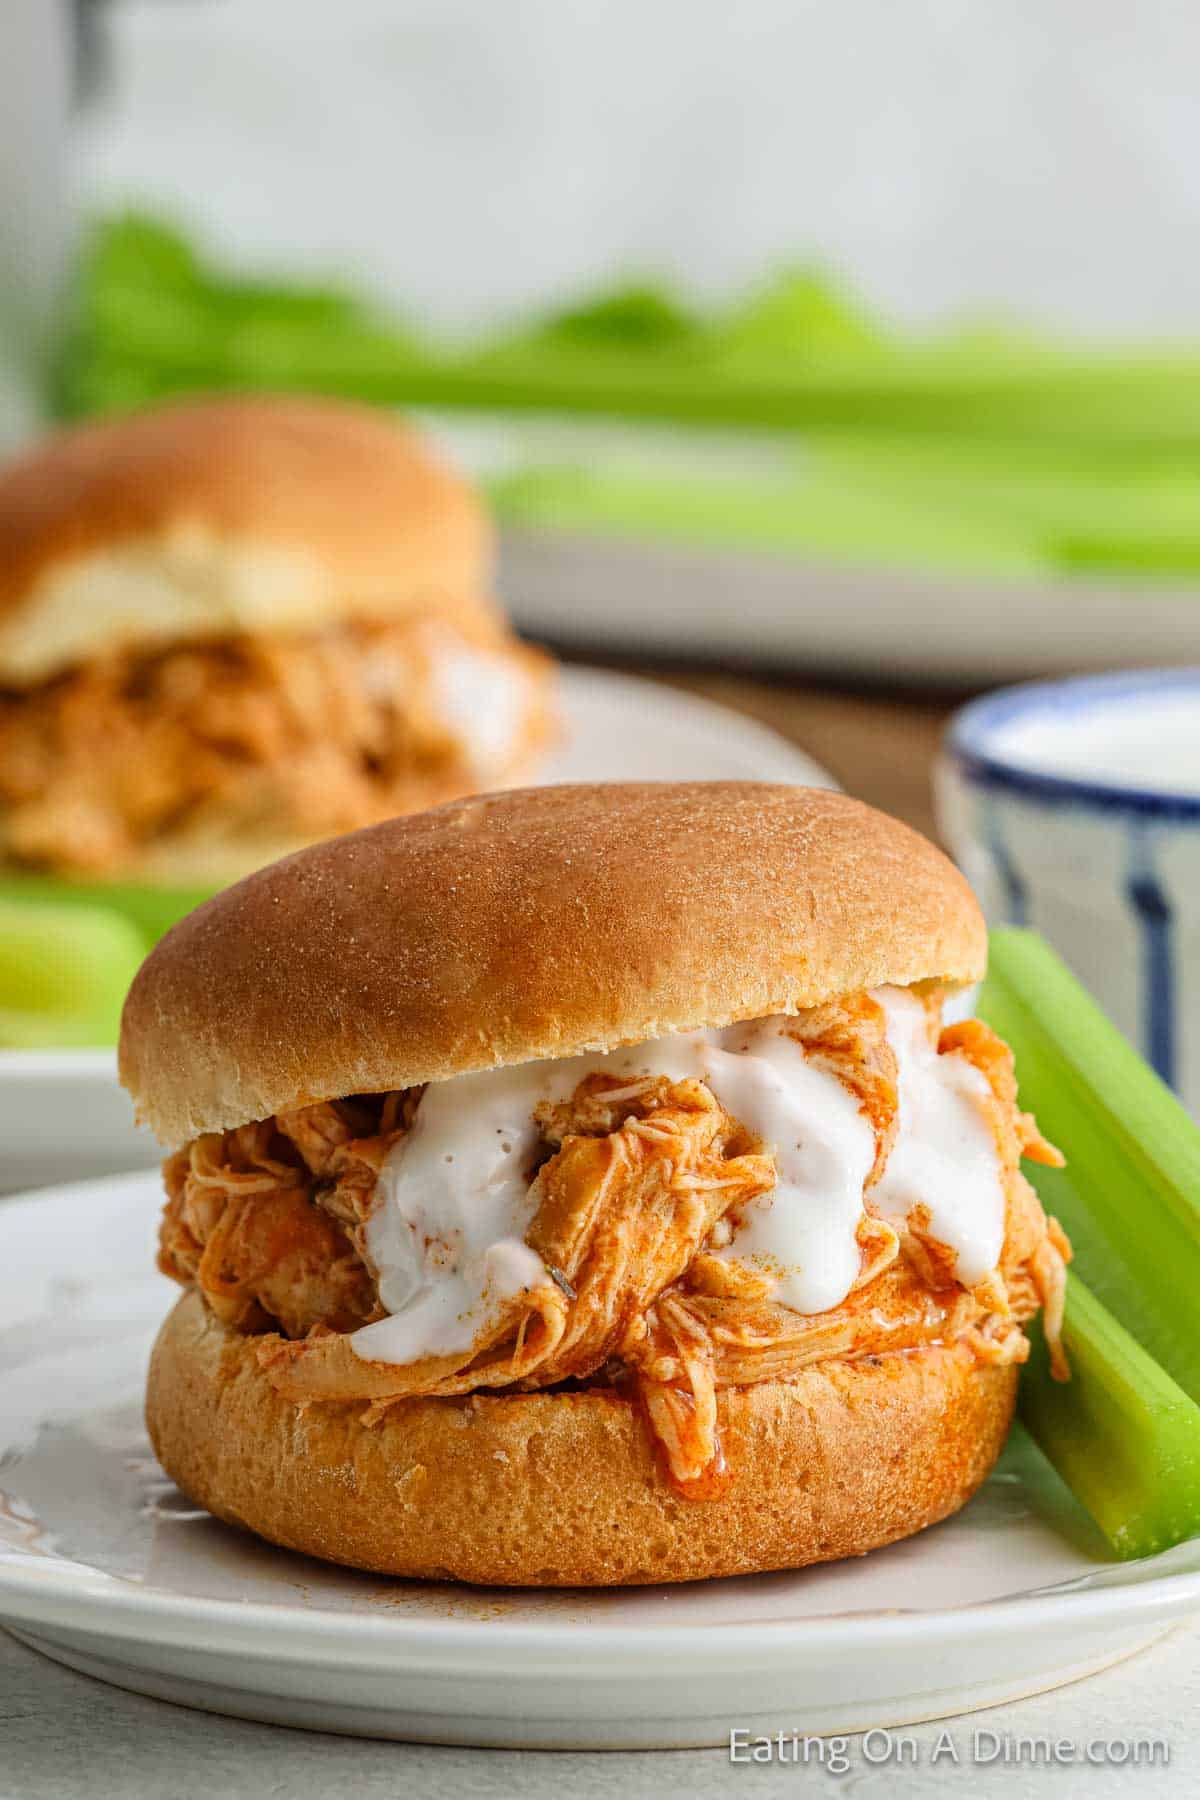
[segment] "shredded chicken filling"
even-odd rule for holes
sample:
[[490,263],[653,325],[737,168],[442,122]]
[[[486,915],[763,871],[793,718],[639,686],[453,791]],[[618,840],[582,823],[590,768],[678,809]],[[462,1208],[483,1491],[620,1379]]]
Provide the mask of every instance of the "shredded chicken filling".
[[[774,1161],[700,1080],[620,1083],[607,1075],[589,1076],[566,1104],[539,1109],[541,1162],[530,1174],[536,1210],[525,1240],[548,1271],[544,1281],[509,1300],[467,1351],[398,1364],[364,1360],[350,1345],[349,1333],[384,1316],[363,1240],[378,1171],[415,1116],[421,1090],[324,1103],[192,1142],[168,1161],[159,1266],[180,1282],[197,1284],[215,1314],[237,1331],[260,1334],[259,1360],[276,1390],[297,1402],[365,1402],[370,1423],[404,1398],[593,1381],[634,1387],[673,1484],[698,1498],[715,1490],[723,1474],[716,1395],[723,1389],[788,1378],[816,1362],[955,1343],[985,1363],[1022,1362],[1029,1349],[1020,1325],[1041,1307],[1057,1374],[1066,1374],[1060,1341],[1067,1240],[1019,1169],[1022,1157],[1058,1165],[1062,1160],[1018,1106],[1011,1051],[975,1019],[940,1030],[939,1051],[963,1056],[982,1073],[1006,1201],[1004,1244],[997,1268],[969,1290],[957,1282],[954,1253],[931,1234],[929,1210],[918,1203],[900,1227],[872,1212],[871,1191],[886,1163],[897,1125],[896,1066],[878,1003],[866,996],[797,1017],[794,1032],[810,1057],[848,1084],[876,1133],[877,1157],[864,1191],[859,1276],[842,1304],[820,1314],[802,1314],[771,1301],[771,1280],[751,1265],[719,1257],[743,1210],[775,1186]],[[930,1031],[939,1030],[940,1005],[930,1004]]]
[[[286,841],[332,835],[471,791],[480,783],[469,744],[437,703],[433,673],[438,655],[468,642],[439,621],[421,619],[395,623],[350,622],[311,635],[257,636],[109,656],[23,691],[0,689],[0,849],[7,858],[31,865],[101,875],[162,842]],[[525,717],[506,765],[486,771],[489,785],[502,784],[545,733],[542,658],[497,636],[476,641],[466,647],[499,657],[530,685]]]

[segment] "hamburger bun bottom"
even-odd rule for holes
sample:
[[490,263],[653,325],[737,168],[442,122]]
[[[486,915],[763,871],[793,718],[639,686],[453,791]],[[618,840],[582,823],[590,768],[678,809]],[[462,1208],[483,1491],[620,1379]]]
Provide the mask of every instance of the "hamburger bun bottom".
[[980,1365],[965,1348],[941,1346],[814,1366],[795,1379],[722,1392],[719,1421],[730,1480],[715,1499],[683,1499],[665,1480],[637,1404],[614,1390],[412,1399],[396,1404],[376,1427],[365,1427],[361,1403],[298,1407],[277,1395],[256,1361],[255,1340],[226,1330],[193,1289],[181,1298],[162,1327],[150,1363],[146,1417],[151,1440],[165,1470],[188,1496],[219,1518],[285,1547],[333,1562],[389,1575],[494,1585],[593,1586],[662,1583],[792,1568],[866,1552],[917,1532],[961,1508],[990,1472],[1009,1429],[1017,1387],[1017,1368]]

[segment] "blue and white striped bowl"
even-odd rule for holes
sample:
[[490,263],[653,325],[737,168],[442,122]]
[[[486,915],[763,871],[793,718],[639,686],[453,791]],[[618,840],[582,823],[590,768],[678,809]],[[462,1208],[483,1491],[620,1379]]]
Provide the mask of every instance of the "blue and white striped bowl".
[[978,893],[990,922],[1034,926],[1054,945],[1142,1053],[1200,1117],[1200,668],[1115,674],[1030,684],[996,692],[963,708],[950,723],[935,779],[942,833]]

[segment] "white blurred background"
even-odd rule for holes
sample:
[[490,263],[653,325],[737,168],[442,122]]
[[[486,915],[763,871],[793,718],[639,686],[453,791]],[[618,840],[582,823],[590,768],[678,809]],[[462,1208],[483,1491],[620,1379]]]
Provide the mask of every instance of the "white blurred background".
[[[1200,13],[1177,0],[821,0],[503,0],[102,0],[108,58],[77,147],[77,175],[87,200],[152,199],[255,265],[346,269],[444,328],[548,301],[626,270],[674,273],[702,292],[722,292],[799,253],[845,270],[868,299],[894,317],[916,321],[966,309],[1026,313],[1044,323],[1100,332],[1193,333],[1200,318]],[[0,95],[0,131],[12,131],[12,95]],[[5,0],[0,10],[0,85],[5,13],[32,0]]]

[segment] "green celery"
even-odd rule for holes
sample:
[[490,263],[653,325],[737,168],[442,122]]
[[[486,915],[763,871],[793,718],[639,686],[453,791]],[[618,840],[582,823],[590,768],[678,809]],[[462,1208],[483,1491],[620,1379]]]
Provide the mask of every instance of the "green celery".
[[529,467],[497,478],[488,487],[497,515],[509,526],[750,549],[768,554],[806,554],[854,565],[917,562],[927,569],[978,569],[998,578],[1029,577],[1041,566],[1033,544],[1017,530],[967,516],[945,504],[914,507],[886,491],[837,472],[827,477],[818,455],[810,470],[764,479],[662,473],[647,465],[604,467],[600,462]]
[[633,283],[613,288],[581,303],[565,306],[538,323],[526,338],[531,343],[580,345],[584,347],[605,346],[656,350],[692,341],[700,329],[699,322],[671,294],[654,284]]
[[1179,577],[1192,575],[1200,569],[1200,532],[1178,531],[1172,534],[1152,526],[1140,527],[1136,525],[1123,531],[1111,529],[1084,534],[1067,535],[1047,543],[1045,552],[1061,568],[1074,571],[1097,571],[1108,574],[1137,574],[1155,577]]
[[667,293],[643,286],[610,293],[464,348],[423,339],[336,289],[243,280],[202,262],[181,235],[151,219],[129,216],[100,222],[87,245],[58,374],[57,401],[68,413],[129,404],[156,395],[204,388],[282,386],[332,391],[381,403],[570,411],[701,423],[987,437],[1023,453],[1031,445],[1056,445],[1089,455],[1105,443],[1143,454],[1154,447],[1200,448],[1200,355],[1192,345],[1076,352],[1017,334],[946,332],[923,339],[882,330],[830,284],[803,271],[786,272],[725,316],[693,317]]
[[896,335],[870,316],[850,291],[819,269],[802,265],[781,269],[739,301],[715,330],[723,357],[773,360],[778,363],[827,355],[878,358],[897,349]]
[[115,1041],[124,998],[144,953],[143,940],[129,920],[107,909],[0,903],[0,1048],[21,1048],[108,1044]]
[[1063,1339],[1073,1378],[1065,1384],[1052,1380],[1040,1324],[1030,1329],[1034,1349],[1021,1386],[1021,1415],[1038,1444],[1122,1558],[1153,1554],[1200,1532],[1200,1349],[1195,1322],[1200,1304],[1200,1129],[1045,943],[1030,931],[1002,930],[992,933],[989,969],[977,1010],[1014,1050],[1023,1104],[1034,1109],[1043,1132],[1065,1152],[1065,1170],[1026,1165],[1046,1209],[1062,1219],[1077,1255],[1068,1283]]
[[117,914],[136,928],[144,953],[181,918],[212,895],[215,887],[174,887],[132,883],[78,882],[51,876],[5,874],[0,880],[0,907],[64,909],[102,910],[110,914]]
[[1077,1269],[1101,1301],[1195,1402],[1200,1398],[1200,1128],[1046,944],[1033,932],[999,929],[992,936],[988,975],[979,999],[979,1013],[1014,1050],[1023,1104],[1035,1110],[1041,1128],[1068,1158],[1063,1171],[1026,1165],[1046,1208],[1060,1218],[1075,1247]]
[[1075,1275],[1070,1278],[1063,1338],[1073,1376],[1068,1384],[1051,1378],[1044,1339],[1038,1326],[1029,1329],[1034,1347],[1021,1384],[1021,1418],[1045,1454],[1102,1530],[1115,1553],[1123,1559],[1152,1555],[1200,1533],[1200,1409],[1113,1317]]

